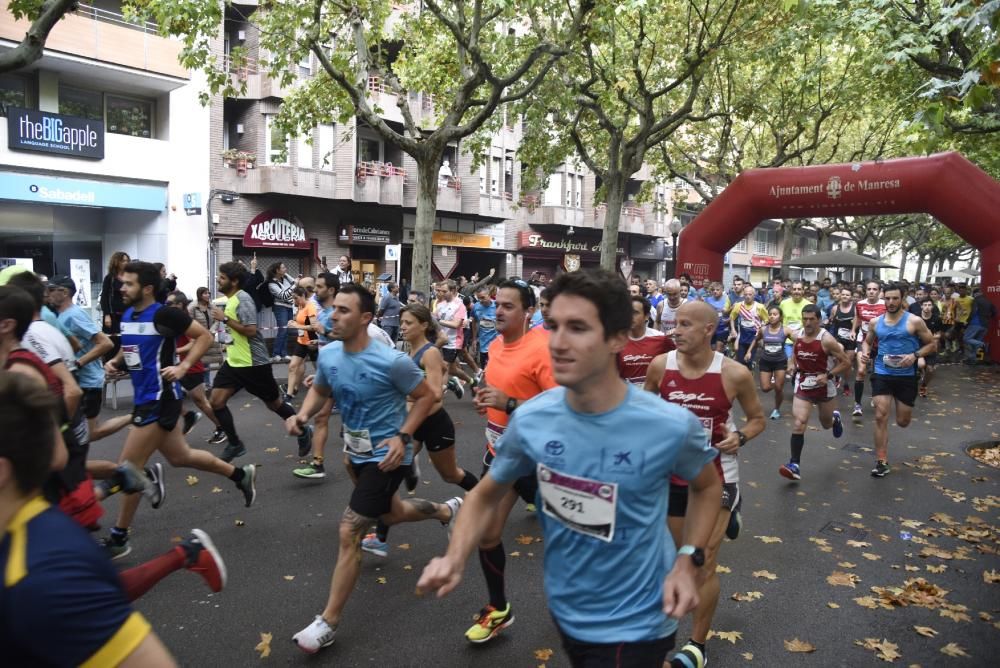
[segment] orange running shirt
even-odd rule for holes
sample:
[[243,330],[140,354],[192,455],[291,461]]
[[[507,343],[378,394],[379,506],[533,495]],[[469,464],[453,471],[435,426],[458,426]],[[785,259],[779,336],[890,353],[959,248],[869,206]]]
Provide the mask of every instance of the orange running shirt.
[[[552,373],[551,360],[548,348],[548,332],[542,328],[536,328],[523,336],[514,344],[506,345],[502,336],[498,336],[489,347],[489,356],[485,374],[485,384],[496,388],[520,403],[557,386]],[[504,409],[488,408],[486,432],[488,450],[495,454],[493,445],[506,428],[510,418]]]
[[[300,325],[304,325],[308,324],[312,325],[316,324],[317,316],[317,310],[316,303],[311,299],[306,299],[306,305],[302,308],[298,309],[295,316],[295,321]],[[307,346],[309,342],[309,332],[300,329],[296,341],[303,346]]]

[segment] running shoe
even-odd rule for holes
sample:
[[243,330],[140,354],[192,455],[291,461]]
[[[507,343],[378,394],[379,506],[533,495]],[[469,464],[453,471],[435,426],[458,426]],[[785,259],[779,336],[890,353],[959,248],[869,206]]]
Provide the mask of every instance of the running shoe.
[[488,606],[482,609],[476,619],[476,623],[466,631],[465,636],[468,641],[477,644],[485,643],[492,639],[503,629],[511,625],[515,620],[509,602],[504,610],[498,610],[492,606]]
[[451,511],[451,516],[447,522],[441,522],[447,528],[449,537],[453,528],[453,524],[459,510],[463,502],[463,498],[458,496],[446,500],[445,504]]
[[312,443],[313,429],[312,425],[307,425],[301,429],[302,433],[297,436],[298,450],[298,457],[306,457],[310,452],[312,448]]
[[235,485],[242,491],[245,498],[245,506],[250,507],[254,502],[256,495],[256,488],[255,484],[256,472],[256,468],[253,464],[243,465],[244,477]]
[[858,417],[862,416],[863,414],[862,408],[860,403],[855,403],[852,415]]
[[670,662],[671,668],[705,668],[708,664],[707,657],[707,653],[692,642],[687,642],[674,656]]
[[165,483],[163,473],[163,467],[161,463],[157,462],[150,466],[145,468],[144,473],[148,483],[145,493],[151,504],[152,508],[156,509],[160,508],[165,498]]
[[464,388],[458,378],[454,376],[450,376],[447,382],[447,389],[451,390],[459,400],[464,397]]
[[836,410],[833,413],[833,418],[832,431],[835,438],[840,438],[842,435],[844,430],[842,421],[840,411]]
[[881,460],[877,460],[875,467],[871,471],[871,477],[881,478],[885,477],[890,471],[890,468],[887,461]]
[[185,568],[200,575],[213,592],[218,593],[224,588],[227,580],[227,573],[224,561],[207,533],[200,529],[193,529],[190,536],[178,546],[184,551],[185,559]]
[[725,533],[726,537],[732,540],[737,539],[742,527],[742,518],[741,514],[742,498],[741,496],[737,502],[730,515],[729,521]]
[[773,409],[770,415],[770,420],[775,420],[780,419],[781,415],[779,410],[777,409]]
[[193,429],[196,424],[204,415],[199,411],[187,411],[183,417],[183,434],[186,435]]
[[272,356],[269,361],[273,364],[277,364],[281,362],[282,358],[279,356]]
[[485,375],[485,369],[480,369],[480,371],[476,374],[474,379],[475,381],[475,386],[479,386],[483,384]]
[[303,467],[293,469],[292,474],[297,477],[305,479],[324,479],[326,475],[325,469],[323,464],[315,460]]
[[208,444],[216,445],[224,443],[227,439],[227,436],[224,430],[220,427],[215,429],[213,433],[207,440]]
[[927,398],[928,394],[927,386],[925,385],[920,385],[918,389],[918,393],[921,398]]
[[311,624],[304,629],[295,634],[292,639],[300,649],[309,654],[314,654],[323,648],[332,645],[335,638],[336,628],[331,626],[318,614]]
[[127,535],[120,539],[111,534],[107,537],[101,539],[100,544],[105,550],[113,561],[124,557],[131,553],[132,547]]
[[241,441],[236,444],[230,443],[227,444],[219,458],[227,463],[238,457],[245,455],[247,452],[246,448]]
[[149,482],[142,472],[130,462],[126,461],[116,467],[112,479],[113,487],[117,488],[117,491],[127,494],[146,492]]
[[414,494],[420,478],[420,472],[418,456],[414,455],[412,463],[410,468],[410,472],[405,476],[404,481],[409,494]]
[[365,552],[381,557],[387,557],[389,548],[388,543],[379,539],[374,532],[366,535],[361,542],[361,549]]
[[525,511],[529,513],[536,513],[537,511],[537,506],[533,503],[526,503],[525,506]]
[[791,461],[779,468],[779,474],[788,479],[797,481],[801,479],[799,464]]

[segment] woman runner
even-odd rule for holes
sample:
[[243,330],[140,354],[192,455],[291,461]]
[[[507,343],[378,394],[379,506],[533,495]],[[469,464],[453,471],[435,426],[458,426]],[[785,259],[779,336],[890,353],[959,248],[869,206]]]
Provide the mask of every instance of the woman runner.
[[768,311],[768,324],[757,333],[757,342],[761,351],[758,363],[761,388],[765,393],[774,389],[775,395],[775,407],[769,418],[773,420],[780,418],[780,408],[783,401],[783,390],[788,360],[785,352],[784,341],[788,337],[788,333],[783,325],[782,311],[776,306],[771,306]]

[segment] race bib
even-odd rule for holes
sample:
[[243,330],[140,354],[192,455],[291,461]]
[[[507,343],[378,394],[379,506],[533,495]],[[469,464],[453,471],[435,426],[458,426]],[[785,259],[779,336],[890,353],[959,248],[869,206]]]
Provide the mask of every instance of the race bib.
[[560,473],[541,464],[537,464],[537,476],[542,503],[542,510],[548,516],[558,521],[572,531],[606,542],[612,542],[615,530],[618,483],[608,483]]
[[504,428],[487,422],[485,429],[485,436],[490,449],[493,449],[495,444],[503,434]]
[[712,439],[714,424],[714,418],[710,417],[699,417],[707,442],[710,446],[712,443]]
[[904,355],[885,354],[883,357],[883,362],[886,367],[891,368],[903,368],[903,361]]
[[768,344],[763,347],[766,353],[773,354],[777,354],[782,350],[783,346],[780,344]]
[[345,426],[343,430],[344,446],[344,451],[352,455],[363,457],[370,457],[373,453],[373,447],[369,430],[365,429],[355,430]]
[[741,327],[748,329],[756,329],[757,325],[753,320],[743,319],[740,322]]
[[491,319],[484,319],[479,320],[479,329],[486,331],[490,331],[495,330],[496,326],[495,320]]
[[850,340],[852,337],[852,330],[850,329],[842,327],[838,329],[837,334],[838,338],[846,340]]
[[806,375],[801,378],[799,385],[800,389],[814,389],[817,385],[817,375]]
[[128,370],[131,371],[141,371],[143,367],[138,345],[124,345],[120,348],[122,349],[124,361]]

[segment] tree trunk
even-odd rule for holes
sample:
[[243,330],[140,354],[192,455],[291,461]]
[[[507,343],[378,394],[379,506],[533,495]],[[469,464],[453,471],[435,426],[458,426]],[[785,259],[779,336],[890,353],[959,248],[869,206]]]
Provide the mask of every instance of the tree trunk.
[[426,155],[417,159],[418,187],[411,272],[413,289],[427,292],[431,286],[432,238],[436,215],[436,206],[438,194],[438,174],[443,152],[437,152],[433,155]]
[[901,249],[901,259],[899,267],[899,280],[903,280],[905,277],[904,275],[907,263],[907,255],[910,250],[904,242]]
[[617,261],[618,240],[620,220],[624,201],[626,178],[623,174],[619,173],[607,173],[603,181],[606,193],[606,212],[601,244],[601,267],[614,273],[618,274]]
[[782,257],[781,276],[784,278],[789,278],[790,270],[789,264],[794,244],[795,235],[800,225],[799,220],[785,220],[781,222],[782,242]]
[[921,282],[921,276],[925,259],[925,255],[921,253],[918,256],[918,261],[916,269],[915,280],[917,283]]
[[[831,235],[828,229],[824,226],[820,226],[816,228],[818,237],[817,252],[826,252],[830,250],[832,246],[831,239]],[[818,273],[818,280],[821,282],[828,277],[828,272],[827,267],[820,267]]]

